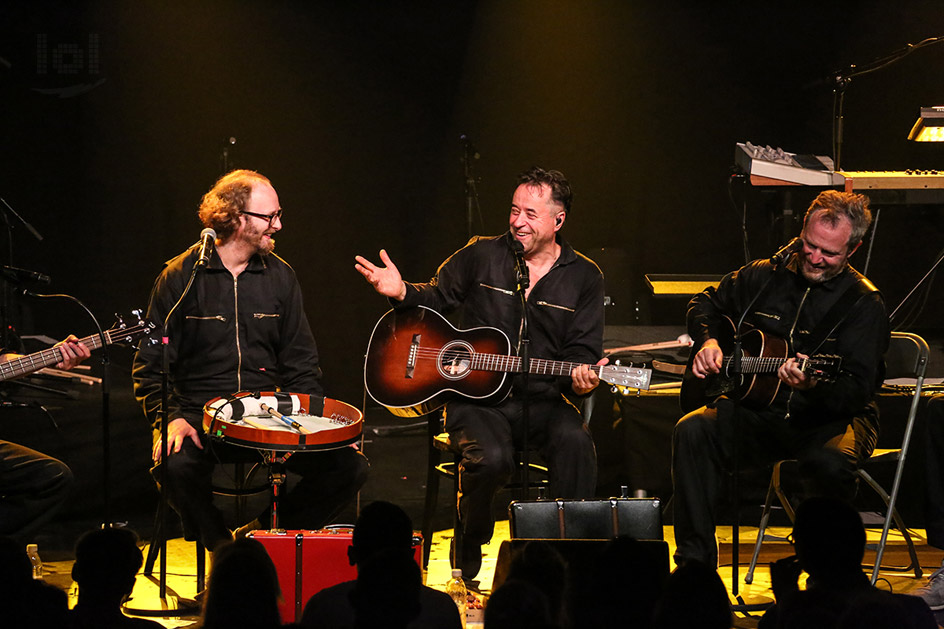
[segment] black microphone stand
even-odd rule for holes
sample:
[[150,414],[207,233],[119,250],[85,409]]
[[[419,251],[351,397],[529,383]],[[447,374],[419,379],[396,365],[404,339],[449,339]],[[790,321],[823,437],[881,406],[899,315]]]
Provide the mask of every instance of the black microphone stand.
[[880,70],[899,61],[917,49],[939,43],[944,42],[944,36],[927,38],[915,44],[907,44],[902,48],[862,66],[850,65],[845,69],[833,73],[827,80],[832,83],[834,96],[833,103],[832,132],[834,170],[841,171],[842,147],[844,138],[843,121],[843,114],[845,90],[854,78]]
[[475,149],[467,135],[464,134],[459,137],[463,147],[463,153],[461,158],[464,168],[464,190],[468,236],[470,239],[474,234],[474,210],[478,208],[478,197],[476,185],[476,178],[474,172],[474,161],[479,159],[480,155]]
[[111,467],[110,452],[110,361],[108,353],[108,346],[103,330],[94,314],[82,301],[70,295],[64,294],[38,294],[23,289],[22,295],[40,299],[63,299],[74,302],[84,310],[93,323],[100,339],[102,372],[101,378],[102,404],[101,416],[102,420],[102,434],[103,466],[102,473],[103,513],[102,524],[103,528],[112,527],[110,497],[110,471]]
[[[160,482],[161,488],[161,497],[159,509],[159,529],[166,532],[166,520],[168,501],[168,493],[166,480],[167,470],[166,460],[169,437],[168,427],[169,421],[167,410],[169,406],[169,324],[172,317],[190,291],[200,266],[194,264],[190,277],[180,297],[167,314],[163,323],[161,339],[161,407],[159,413],[161,420]],[[167,576],[167,534],[161,536],[160,560],[159,569],[159,598],[165,601],[167,588],[166,580]]]
[[[739,480],[740,466],[740,400],[736,395],[731,398],[733,405],[732,475],[731,490],[733,509],[732,536],[732,594],[739,604],[731,607],[736,611],[758,611],[765,609],[767,605],[752,605],[744,603],[738,592],[739,584],[739,538],[740,516],[740,484]],[[747,314],[767,288],[774,277],[782,268],[783,262],[774,264],[771,274],[744,309],[735,328],[734,347],[731,359],[726,374],[738,382],[735,388],[740,385],[740,380],[743,376],[742,361],[743,357],[742,330]]]
[[938,255],[931,267],[912,289],[908,293],[889,316],[889,323],[893,322],[898,312],[912,296],[918,288],[922,286],[925,282],[935,271],[944,258],[944,249]]
[[[11,216],[39,241],[43,241],[43,236],[7,203],[5,199],[0,198],[0,214],[7,232],[8,256],[7,265],[13,267],[14,250],[13,245],[13,230],[14,226],[11,222],[9,217]],[[9,314],[9,291],[5,285],[0,293],[0,346],[14,348],[11,342],[13,337]]]
[[[529,434],[530,428],[530,397],[529,386],[530,364],[530,344],[528,310],[526,292],[530,284],[529,273],[522,253],[515,253],[517,293],[521,304],[521,320],[519,353],[522,377],[521,381],[522,389],[522,400],[521,421],[523,429],[522,450],[522,463],[523,468],[522,485],[520,493],[523,500],[529,500],[530,480]],[[519,244],[516,240],[514,244]]]

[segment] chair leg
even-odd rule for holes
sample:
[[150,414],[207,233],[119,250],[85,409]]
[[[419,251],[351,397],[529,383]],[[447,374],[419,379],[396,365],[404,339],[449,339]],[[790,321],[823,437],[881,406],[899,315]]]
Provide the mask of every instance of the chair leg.
[[868,472],[860,468],[858,474],[876,493],[882,500],[886,506],[886,511],[882,534],[876,552],[876,558],[871,579],[872,586],[876,582],[879,573],[888,535],[893,521],[905,540],[908,548],[911,564],[903,568],[904,570],[913,569],[916,578],[920,578],[923,573],[921,567],[911,535],[905,526],[896,507],[891,505],[891,498],[882,486],[878,484]]
[[461,455],[456,454],[454,461],[454,477],[453,475],[455,500],[454,511],[454,523],[453,540],[451,562],[452,568],[461,565],[460,556],[461,556],[463,540],[463,527],[460,514],[459,503],[461,485],[460,484],[460,465]]
[[765,538],[774,495],[776,495],[781,505],[791,522],[795,520],[795,512],[782,487],[781,476],[781,468],[783,461],[778,461],[772,468],[771,478],[759,527],[750,566],[745,577],[745,584],[752,584],[755,570],[762,544]]
[[199,592],[205,589],[205,560],[206,550],[202,542],[198,540],[196,543],[196,590]]
[[754,547],[752,558],[744,580],[746,584],[752,584],[754,573],[756,567],[764,536],[767,526],[772,505],[772,500],[775,492],[773,478],[772,478],[768,488],[761,518]]
[[771,485],[775,491],[779,501],[785,512],[791,522],[795,522],[795,512],[788,498],[783,490],[781,479],[781,469],[783,460],[774,465],[771,480]]
[[151,538],[144,566],[143,574],[146,576],[151,576],[165,535],[161,515],[161,509],[159,504],[155,515]]
[[439,486],[439,474],[436,468],[440,461],[439,451],[434,447],[432,437],[437,432],[433,432],[438,426],[438,416],[432,416],[429,420],[430,424],[427,457],[427,467],[426,488],[422,526],[422,534],[424,539],[423,560],[423,568],[427,570],[431,548],[431,540],[433,533],[433,523],[438,502]]

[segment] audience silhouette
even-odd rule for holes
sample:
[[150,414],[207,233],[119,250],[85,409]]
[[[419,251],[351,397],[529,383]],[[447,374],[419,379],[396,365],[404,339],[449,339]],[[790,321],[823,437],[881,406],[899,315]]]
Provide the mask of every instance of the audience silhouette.
[[[302,627],[332,629],[373,626],[373,622],[383,621],[385,626],[391,626],[394,621],[412,629],[459,629],[461,625],[458,610],[450,597],[444,593],[422,585],[419,569],[413,558],[413,529],[409,516],[398,506],[388,502],[378,501],[365,506],[355,525],[348,553],[350,563],[358,568],[358,580],[342,583],[318,592],[307,602],[301,622]],[[414,591],[419,604],[418,614],[408,619],[414,599]],[[403,600],[390,601],[391,597],[403,596]]]
[[733,622],[731,606],[726,588],[715,568],[701,562],[692,560],[677,568],[667,580],[663,594],[656,606],[652,623],[653,629],[686,629],[690,627],[698,627],[702,629],[729,629]]
[[[564,627],[570,626],[570,604],[571,594],[568,564],[559,552],[549,542],[533,539],[516,551],[511,558],[504,581],[495,593],[509,583],[525,583],[533,587],[542,597],[536,596],[535,592],[516,584],[513,589],[521,596],[510,596],[503,602],[500,596],[498,600],[501,613],[492,611],[492,624],[498,626],[512,626],[513,622],[524,622],[532,610],[538,612],[545,607],[547,611],[547,620],[541,612],[531,622],[537,622],[536,626],[541,626],[545,623],[555,626]],[[489,606],[493,605],[494,595],[489,601]]]
[[268,629],[281,626],[278,604],[281,595],[275,567],[262,544],[252,539],[245,538],[221,544],[215,552],[202,614],[202,628],[207,629]]
[[121,605],[133,590],[137,573],[143,562],[143,555],[137,544],[138,538],[134,531],[124,528],[106,528],[89,531],[82,536],[76,546],[72,577],[79,587],[78,601],[69,615],[71,629],[161,629],[162,625],[154,621],[127,617],[121,612]]
[[[807,500],[798,507],[793,530],[793,539],[796,555],[771,563],[771,582],[777,602],[764,616],[758,625],[761,629],[780,628],[794,628],[813,629],[821,627],[854,626],[855,619],[869,619],[869,626],[879,627],[892,626],[904,629],[935,628],[937,624],[926,604],[916,597],[888,593],[872,587],[861,566],[866,542],[865,530],[860,515],[848,504],[835,498],[815,497]],[[808,574],[805,590],[801,591],[797,585],[801,570]],[[895,621],[890,625],[881,623],[891,609]],[[866,609],[884,610],[882,614],[867,615]]]
[[484,621],[484,629],[556,629],[563,626],[554,622],[548,597],[537,585],[530,581],[518,579],[509,579],[497,588],[489,599],[485,608]]
[[0,611],[3,627],[25,627],[42,629],[51,628],[59,629],[65,625],[68,611],[68,598],[64,592],[39,580],[33,579],[31,565],[24,546],[12,538],[0,537]]

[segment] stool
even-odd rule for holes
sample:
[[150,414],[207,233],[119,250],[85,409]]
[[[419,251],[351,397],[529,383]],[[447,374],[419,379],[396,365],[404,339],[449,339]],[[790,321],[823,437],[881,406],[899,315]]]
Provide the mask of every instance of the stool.
[[[263,462],[252,463],[246,472],[246,462],[218,463],[214,468],[212,488],[215,503],[217,497],[232,500],[232,508],[224,510],[224,516],[231,515],[225,522],[231,530],[251,519],[245,513],[255,497],[257,502],[264,495],[266,504],[256,513],[261,513],[269,503],[271,495],[271,487],[267,478],[264,484],[251,483]],[[167,537],[160,515],[160,504],[155,515],[153,532],[148,549],[143,572],[144,576],[151,576],[161,548]],[[196,542],[196,588],[198,592],[205,588],[205,548],[199,538]]]
[[[436,412],[427,416],[428,447],[427,454],[428,458],[422,534],[426,542],[423,553],[423,569],[428,567],[433,528],[433,521],[438,501],[440,475],[452,478],[455,497],[459,492],[459,477],[458,470],[462,453],[453,447],[446,432],[442,432],[442,413]],[[535,480],[529,476],[528,489],[537,488],[542,496],[548,485],[548,471],[546,467],[529,461],[529,471],[541,475]],[[453,552],[462,547],[462,530],[457,498],[454,510],[454,533]],[[522,458],[523,451],[516,451],[515,458],[518,463],[520,477],[504,486],[509,489],[520,489],[524,488]],[[455,566],[455,557],[453,553],[451,559]],[[444,455],[452,455],[448,459],[444,460]]]

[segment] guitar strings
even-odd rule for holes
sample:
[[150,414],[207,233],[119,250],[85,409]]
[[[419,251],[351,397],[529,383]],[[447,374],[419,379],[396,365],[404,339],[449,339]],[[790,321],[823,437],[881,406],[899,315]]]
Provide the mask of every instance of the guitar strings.
[[[448,350],[419,346],[413,355],[419,360],[433,360],[445,362],[468,362],[476,366],[477,370],[506,371],[521,372],[521,357],[512,355],[489,354],[469,351],[462,349]],[[531,362],[533,374],[542,369],[544,374],[566,375],[584,363],[579,363],[532,358]],[[591,370],[599,374],[604,366],[600,365],[588,365]]]

